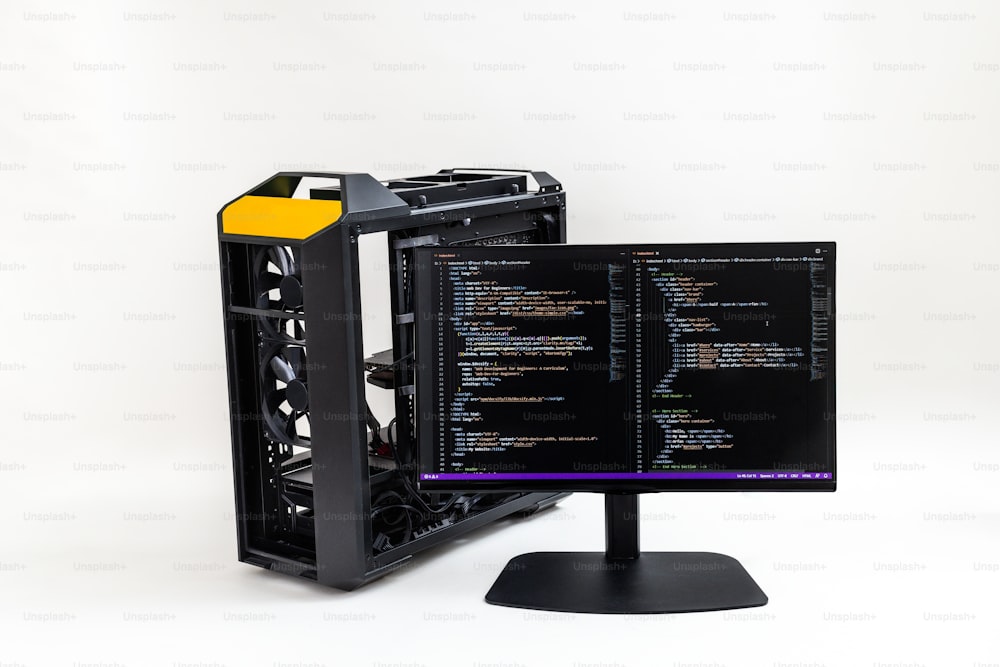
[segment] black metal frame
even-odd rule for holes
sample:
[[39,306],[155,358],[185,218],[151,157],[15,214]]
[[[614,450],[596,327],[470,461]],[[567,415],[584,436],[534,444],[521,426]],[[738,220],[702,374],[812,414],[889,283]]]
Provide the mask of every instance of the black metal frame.
[[[417,537],[381,552],[373,548],[372,490],[402,486],[401,476],[415,473],[415,439],[412,280],[408,270],[413,247],[522,242],[565,243],[565,196],[559,183],[543,172],[454,170],[382,183],[364,173],[282,172],[248,191],[246,195],[291,198],[305,176],[337,179],[338,187],[311,189],[310,199],[340,200],[343,214],[328,226],[304,240],[223,233],[223,207],[218,216],[240,561],[350,590],[400,567],[417,552],[514,513],[531,513],[552,504],[567,494],[539,493],[509,495],[441,526],[428,519]],[[256,318],[271,311],[258,309],[251,296],[254,287],[253,260],[257,248],[276,245],[296,248],[300,258],[308,357],[308,388],[312,447],[305,453],[269,438],[261,414],[261,388],[258,378],[262,341]],[[358,250],[359,235],[387,231],[392,303],[396,446],[403,470],[373,476],[369,467]],[[290,482],[289,472],[309,470],[312,480]],[[538,190],[528,191],[528,176],[536,181]]]

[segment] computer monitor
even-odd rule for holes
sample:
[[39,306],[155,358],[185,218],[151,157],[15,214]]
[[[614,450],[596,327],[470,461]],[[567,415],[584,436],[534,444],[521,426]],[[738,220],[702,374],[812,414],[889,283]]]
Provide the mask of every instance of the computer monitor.
[[459,247],[426,247],[413,254],[420,488],[429,491],[594,491],[606,494],[607,544],[606,553],[534,553],[512,559],[487,595],[488,603],[561,611],[636,613],[729,609],[766,604],[768,599],[735,558],[711,553],[645,553],[638,550],[638,493],[660,491],[835,490],[835,243],[803,243]]

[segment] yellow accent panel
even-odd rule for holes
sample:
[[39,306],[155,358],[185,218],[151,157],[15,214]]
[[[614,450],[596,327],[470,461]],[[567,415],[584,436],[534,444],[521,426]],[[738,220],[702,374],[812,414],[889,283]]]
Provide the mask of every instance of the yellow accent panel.
[[226,234],[273,237],[292,239],[304,239],[332,224],[341,217],[342,210],[341,201],[298,199],[249,195],[236,200],[222,212],[222,231]]

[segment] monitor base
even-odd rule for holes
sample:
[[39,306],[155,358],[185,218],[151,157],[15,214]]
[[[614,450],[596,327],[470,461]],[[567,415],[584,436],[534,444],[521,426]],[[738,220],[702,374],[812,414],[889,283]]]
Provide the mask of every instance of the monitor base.
[[699,552],[644,552],[637,558],[609,558],[605,553],[563,552],[522,554],[510,561],[485,597],[487,602],[496,605],[548,611],[618,614],[644,614],[726,610],[766,605],[769,600],[737,559],[722,554]]

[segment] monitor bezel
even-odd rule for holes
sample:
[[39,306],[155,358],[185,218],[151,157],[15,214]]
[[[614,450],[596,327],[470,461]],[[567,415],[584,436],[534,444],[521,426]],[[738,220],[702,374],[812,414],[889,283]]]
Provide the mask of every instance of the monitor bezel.
[[[526,492],[559,491],[617,493],[643,493],[681,491],[721,492],[726,491],[835,491],[837,483],[836,448],[836,242],[754,242],[747,243],[595,244],[528,244],[508,246],[415,247],[411,264],[415,321],[414,331],[415,411],[417,484],[420,490],[430,492]],[[443,480],[421,479],[422,474],[434,472],[425,469],[422,462],[433,456],[435,451],[434,429],[427,426],[433,422],[433,411],[426,408],[423,397],[431,397],[435,389],[434,373],[422,360],[431,358],[430,304],[431,298],[431,271],[420,268],[437,251],[483,251],[500,256],[505,251],[532,248],[554,253],[593,252],[608,248],[650,250],[663,247],[684,248],[695,254],[724,256],[740,248],[745,252],[752,249],[759,255],[778,253],[794,255],[822,248],[829,258],[830,300],[829,391],[824,415],[829,451],[829,467],[830,479],[813,480],[673,479],[539,479],[526,480],[492,479],[490,474],[483,474],[482,479],[468,480]]]

